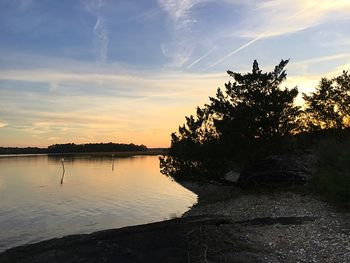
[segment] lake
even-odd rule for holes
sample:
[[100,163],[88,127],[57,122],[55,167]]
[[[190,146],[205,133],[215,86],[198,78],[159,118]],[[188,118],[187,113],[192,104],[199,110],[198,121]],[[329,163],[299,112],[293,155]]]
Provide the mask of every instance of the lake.
[[71,234],[88,233],[99,230],[155,222],[181,215],[189,209],[198,200],[196,195],[160,173],[158,156],[136,156],[121,158],[115,158],[111,156],[77,155],[70,155],[64,156],[64,174],[60,156],[33,155],[31,156],[0,156],[0,251],[16,246]]

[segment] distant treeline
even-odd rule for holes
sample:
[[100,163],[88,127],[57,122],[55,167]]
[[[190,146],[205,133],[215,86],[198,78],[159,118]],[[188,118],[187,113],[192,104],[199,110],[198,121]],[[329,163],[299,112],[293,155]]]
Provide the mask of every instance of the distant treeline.
[[96,143],[80,144],[69,143],[65,144],[57,144],[51,145],[46,148],[30,147],[21,148],[17,147],[0,147],[0,154],[44,154],[67,153],[76,153],[97,152],[121,152],[142,151],[146,151],[149,149],[144,145],[136,145],[132,143],[131,144],[111,143]]
[[0,147],[0,154],[43,154],[48,152],[47,148],[29,147],[22,148],[16,147]]

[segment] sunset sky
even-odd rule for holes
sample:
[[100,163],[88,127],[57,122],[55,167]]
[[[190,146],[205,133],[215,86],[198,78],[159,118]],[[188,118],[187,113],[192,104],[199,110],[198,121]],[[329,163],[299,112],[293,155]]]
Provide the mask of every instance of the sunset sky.
[[252,60],[257,59],[263,72],[270,70],[282,59],[291,59],[287,67],[288,81],[284,84],[288,87],[298,86],[300,91],[311,92],[322,76],[334,76],[350,68],[350,0],[157,0],[0,0],[0,146],[45,146],[56,143],[114,142],[144,144],[150,147],[169,147],[171,134],[184,120],[184,116],[194,113],[196,105],[203,105],[216,90],[229,80],[225,70],[244,72],[251,70]]

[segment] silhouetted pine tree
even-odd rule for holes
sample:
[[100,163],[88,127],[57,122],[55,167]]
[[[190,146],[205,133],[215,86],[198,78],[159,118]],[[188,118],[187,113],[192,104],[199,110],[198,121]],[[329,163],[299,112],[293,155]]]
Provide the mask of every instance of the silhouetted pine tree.
[[210,103],[201,108],[197,107],[197,116],[186,117],[186,124],[179,127],[178,132],[172,134],[171,146],[168,155],[161,158],[161,171],[165,174],[169,175],[176,179],[211,179],[220,180],[227,170],[236,164],[247,162],[268,151],[272,153],[276,149],[281,150],[281,146],[284,140],[298,129],[297,118],[301,110],[292,103],[298,94],[297,88],[290,89],[281,89],[281,85],[286,78],[285,67],[289,60],[282,60],[272,72],[262,73],[256,60],[254,61],[252,72],[244,74],[227,71],[234,81],[225,84],[225,90],[218,89],[215,97],[210,97]]
[[308,117],[308,125],[310,130],[334,129],[340,131],[345,128],[350,127],[350,76],[347,71],[343,71],[342,75],[331,79],[323,78],[321,80],[315,91],[309,95],[303,93],[303,98],[305,101],[306,107],[305,111]]

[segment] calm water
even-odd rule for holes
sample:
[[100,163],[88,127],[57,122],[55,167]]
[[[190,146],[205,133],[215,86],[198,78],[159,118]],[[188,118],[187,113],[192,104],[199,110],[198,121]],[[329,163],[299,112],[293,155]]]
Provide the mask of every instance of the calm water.
[[159,161],[157,156],[138,156],[123,158],[102,157],[86,156],[65,156],[65,174],[62,178],[62,166],[59,157],[43,156],[11,157],[0,157],[0,251],[15,246],[70,234],[85,233],[110,228],[114,228],[163,220],[175,216],[181,216],[197,199],[196,195],[159,173]]

